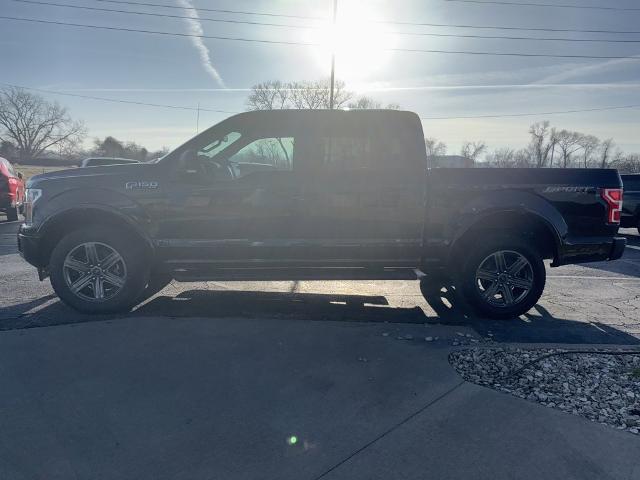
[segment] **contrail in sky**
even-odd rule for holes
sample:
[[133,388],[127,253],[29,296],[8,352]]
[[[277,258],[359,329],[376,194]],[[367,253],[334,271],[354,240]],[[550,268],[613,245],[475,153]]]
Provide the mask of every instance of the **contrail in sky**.
[[[199,53],[202,66],[206,71],[221,87],[225,87],[224,81],[213,64],[211,60],[209,49],[204,43],[203,39],[198,37],[190,37],[190,41]],[[195,35],[202,35],[204,34],[198,13],[191,1],[192,0],[177,0],[177,2],[181,7],[185,9],[185,13],[191,18],[185,20],[190,34]]]

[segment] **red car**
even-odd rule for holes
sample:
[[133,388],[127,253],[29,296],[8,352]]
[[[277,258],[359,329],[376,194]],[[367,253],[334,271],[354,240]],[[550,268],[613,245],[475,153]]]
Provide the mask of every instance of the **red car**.
[[20,173],[15,172],[12,164],[4,158],[0,157],[0,212],[6,213],[8,221],[14,221],[18,220],[18,213],[24,201],[25,184]]

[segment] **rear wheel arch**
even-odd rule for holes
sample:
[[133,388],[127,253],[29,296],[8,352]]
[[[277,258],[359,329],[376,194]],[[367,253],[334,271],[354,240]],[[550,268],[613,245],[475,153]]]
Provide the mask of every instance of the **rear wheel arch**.
[[484,239],[493,238],[498,235],[519,238],[524,240],[531,244],[540,254],[545,259],[557,259],[560,251],[560,235],[555,227],[547,220],[539,214],[524,210],[507,210],[494,212],[482,216],[464,230],[457,235],[451,247],[448,264],[455,263],[460,256],[464,256],[464,252]]
[[41,265],[48,266],[52,253],[56,246],[66,235],[84,228],[99,226],[111,228],[120,232],[135,242],[139,242],[151,260],[154,254],[154,247],[150,238],[130,221],[118,213],[100,208],[77,208],[67,210],[47,220],[41,229],[42,247],[40,255]]

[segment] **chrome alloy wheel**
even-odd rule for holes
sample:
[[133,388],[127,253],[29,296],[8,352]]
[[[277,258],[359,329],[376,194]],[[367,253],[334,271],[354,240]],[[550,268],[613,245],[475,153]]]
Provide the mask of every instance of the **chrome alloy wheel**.
[[533,288],[534,278],[533,268],[528,259],[518,252],[509,250],[500,250],[489,255],[482,261],[475,274],[475,285],[482,298],[492,306],[501,307],[511,307],[522,301]]
[[77,246],[68,253],[63,263],[63,276],[67,286],[73,294],[84,300],[95,302],[102,302],[114,297],[121,291],[125,284],[127,276],[126,266],[123,257],[114,249],[107,244],[96,242],[87,242]]

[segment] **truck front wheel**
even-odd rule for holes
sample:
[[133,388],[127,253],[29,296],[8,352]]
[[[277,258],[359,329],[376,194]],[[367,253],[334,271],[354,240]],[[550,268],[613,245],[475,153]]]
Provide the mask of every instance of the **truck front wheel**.
[[68,234],[59,242],[53,251],[50,262],[50,275],[53,288],[63,302],[75,309],[87,313],[110,313],[126,311],[133,307],[145,287],[148,277],[148,267],[144,247],[121,232],[101,227],[89,227]]
[[546,275],[543,259],[539,252],[517,237],[492,237],[478,243],[463,262],[458,281],[458,285],[465,298],[478,314],[489,318],[502,319],[518,317],[531,309],[541,297],[545,285]]

